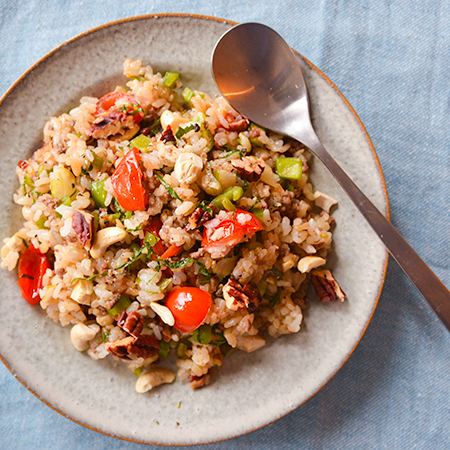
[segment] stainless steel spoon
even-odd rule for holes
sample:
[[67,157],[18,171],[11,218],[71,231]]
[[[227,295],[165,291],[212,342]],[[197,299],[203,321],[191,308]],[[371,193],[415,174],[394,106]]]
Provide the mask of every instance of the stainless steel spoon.
[[212,71],[217,85],[222,94],[237,111],[257,124],[281,134],[289,136],[303,143],[322,161],[378,235],[391,254],[448,329],[450,330],[450,292],[399,233],[352,181],[330,155],[320,142],[314,130],[310,119],[307,89],[301,69],[294,53],[284,40],[272,29],[264,25],[256,23],[246,23],[235,26],[222,36],[214,50],[212,60]]

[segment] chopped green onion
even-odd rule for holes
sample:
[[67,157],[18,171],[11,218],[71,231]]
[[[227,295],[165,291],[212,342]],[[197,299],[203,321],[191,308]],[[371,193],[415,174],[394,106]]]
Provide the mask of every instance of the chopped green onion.
[[262,220],[263,219],[264,211],[262,208],[255,208],[257,209],[252,209],[250,212],[254,215],[260,220]]
[[205,129],[201,130],[202,137],[208,140],[208,144],[207,146],[208,152],[214,148],[214,146],[215,142],[212,134],[210,130],[209,129],[203,130]]
[[138,368],[133,371],[133,375],[138,376],[140,376],[143,372],[145,370],[141,367]]
[[183,202],[183,201],[178,195],[174,189],[166,182],[160,174],[155,172],[155,176],[159,179],[160,182],[167,191],[168,191],[172,198],[174,198]]
[[238,149],[234,149],[222,156],[220,157],[223,159],[227,158],[231,156],[235,153],[239,153],[239,158],[242,158],[243,154],[242,150]]
[[31,187],[32,188],[34,188],[34,184],[32,180],[28,175],[24,175],[24,184],[25,184]]
[[123,311],[127,309],[131,304],[130,300],[126,295],[122,294],[119,300],[111,309],[107,309],[107,312],[113,317],[114,317],[119,314]]
[[182,359],[184,359],[188,356],[186,356],[186,351],[188,350],[188,346],[187,343],[191,344],[188,342],[190,341],[180,341],[180,342],[177,347],[177,356]]
[[159,356],[165,358],[167,358],[170,352],[171,348],[170,342],[165,342],[167,341],[162,340],[160,344]]
[[108,275],[108,272],[104,272],[102,273],[98,273],[93,275],[86,278],[76,278],[72,279],[71,283],[69,284],[71,285],[76,281],[82,280],[83,281],[89,281],[93,279],[98,276],[103,276]]
[[173,87],[176,82],[179,78],[179,73],[171,72],[166,72],[163,79],[163,84],[168,87],[171,88]]
[[231,211],[235,211],[236,207],[232,203],[231,201],[236,201],[243,196],[244,190],[239,186],[234,186],[227,189],[221,194],[213,199],[210,204],[216,208],[216,210],[225,209]]
[[300,158],[288,157],[281,157],[276,159],[275,171],[281,178],[292,179],[300,179],[302,176],[302,161]]
[[291,183],[288,181],[286,181],[285,184],[285,189],[291,192],[294,192],[295,190]]
[[138,76],[134,76],[128,77],[132,80],[136,80],[135,79],[139,81],[143,81],[142,82],[146,81],[146,78],[144,76],[136,75]]
[[35,225],[40,229],[47,229],[47,226],[46,228],[45,224],[47,220],[47,218],[46,216],[42,216],[39,220],[35,222]]
[[152,233],[147,231],[144,238],[144,245],[148,245],[148,246],[152,247],[160,240],[157,236]]
[[108,341],[110,334],[109,332],[104,332],[102,335],[102,339],[103,343],[106,343]]
[[164,279],[158,283],[158,286],[161,292],[165,292],[163,291],[169,286],[172,281],[172,278],[166,278],[168,279]]
[[262,298],[265,295],[267,288],[268,283],[267,282],[265,279],[261,279],[257,284],[257,288]]
[[104,163],[104,159],[100,157],[94,152],[92,151],[94,159],[92,165],[93,163],[93,167],[98,171],[100,171],[102,168]]
[[130,144],[134,147],[143,152],[147,152],[147,149],[151,142],[151,139],[146,136],[147,135],[141,134],[140,135],[130,141]]
[[113,208],[115,212],[119,214],[119,218],[122,220],[128,219],[132,219],[131,218],[134,212],[126,210],[123,208],[121,206],[117,199],[113,198]]
[[182,96],[185,102],[189,105],[191,104],[191,100],[192,98],[195,94],[190,88],[186,87],[182,92]]
[[102,208],[106,208],[105,202],[108,193],[105,187],[105,180],[101,180],[99,181],[93,181],[91,184],[91,195],[97,206]]
[[[252,138],[254,137],[249,137],[249,140],[252,145],[252,146],[261,147],[264,145],[258,137]],[[257,126],[253,123],[252,122],[249,129],[251,130],[255,128],[261,129],[261,130],[265,131],[264,128]]]
[[[186,134],[191,131],[194,130],[195,126],[194,124],[190,124],[185,127],[184,128],[180,125],[175,135],[175,137],[179,139]],[[198,124],[197,127],[198,129]]]
[[208,345],[211,341],[211,326],[205,324],[193,331],[193,340],[198,343],[202,345]]
[[59,204],[61,205],[70,206],[71,206],[72,202],[72,198],[79,192],[76,190],[70,195],[67,195],[62,198]]
[[205,122],[205,115],[204,113],[200,111],[195,115],[194,116],[191,120],[191,122],[202,124]]

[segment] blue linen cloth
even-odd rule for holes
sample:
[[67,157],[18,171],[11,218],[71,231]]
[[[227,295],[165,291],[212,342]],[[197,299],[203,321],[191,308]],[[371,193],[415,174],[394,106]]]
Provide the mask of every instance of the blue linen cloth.
[[[450,3],[444,0],[383,0],[260,1],[244,3],[236,0],[194,1],[92,0],[88,2],[79,0],[3,0],[0,4],[0,91],[1,95],[31,65],[59,44],[90,28],[118,19],[149,13],[182,12],[212,15],[240,22],[263,22],[281,33],[287,42],[327,74],[349,100],[364,124],[378,153],[385,176],[390,200],[392,222],[444,282],[450,287],[449,255],[450,251],[450,138],[449,109]],[[450,335],[392,260],[388,269],[384,290],[372,322],[357,349],[337,375],[316,395],[305,404],[284,418],[256,432],[228,441],[201,447],[216,450],[227,448],[288,449],[446,449],[450,448]],[[18,382],[4,366],[0,364],[0,449],[139,449],[141,445],[104,436],[68,420],[39,401]]]

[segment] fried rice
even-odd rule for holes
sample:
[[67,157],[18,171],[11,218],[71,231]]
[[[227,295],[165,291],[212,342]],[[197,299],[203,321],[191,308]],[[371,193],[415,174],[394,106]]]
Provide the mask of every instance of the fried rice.
[[[264,346],[268,339],[299,332],[303,318],[302,311],[311,277],[321,300],[342,300],[345,296],[325,265],[331,248],[334,220],[329,210],[337,201],[314,189],[309,179],[309,153],[303,145],[254,125],[231,108],[225,100],[183,86],[178,74],[167,72],[164,76],[138,61],[124,61],[125,85],[101,98],[85,97],[69,112],[50,119],[44,127],[44,145],[27,160],[18,162],[17,173],[20,185],[13,199],[21,207],[25,222],[13,237],[4,239],[1,266],[13,271],[19,263],[19,285],[23,290],[34,286],[34,298],[54,322],[71,327],[71,340],[77,350],[84,351],[94,360],[111,357],[124,362],[137,377],[136,390],[141,393],[174,380],[175,374],[164,367],[168,354],[177,354],[178,377],[196,388],[209,384],[212,367],[219,367],[234,350],[252,352]],[[195,287],[193,296],[203,301],[204,315],[185,328],[169,298],[187,290]],[[20,264],[28,249],[47,261],[37,282]]]

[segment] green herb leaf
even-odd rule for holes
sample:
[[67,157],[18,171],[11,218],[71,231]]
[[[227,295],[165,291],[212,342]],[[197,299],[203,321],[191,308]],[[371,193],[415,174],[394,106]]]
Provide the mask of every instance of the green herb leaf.
[[24,278],[33,280],[36,279],[32,276],[25,274],[21,274],[23,275],[19,276],[19,278]]
[[220,157],[223,159],[227,158],[231,156],[235,153],[239,153],[239,158],[242,158],[243,154],[243,152],[239,149],[234,149],[222,156]]
[[163,178],[159,173],[155,172],[155,176],[159,179],[160,182],[169,193],[171,196],[171,197],[181,201],[182,203],[183,201],[178,195],[175,191]]

